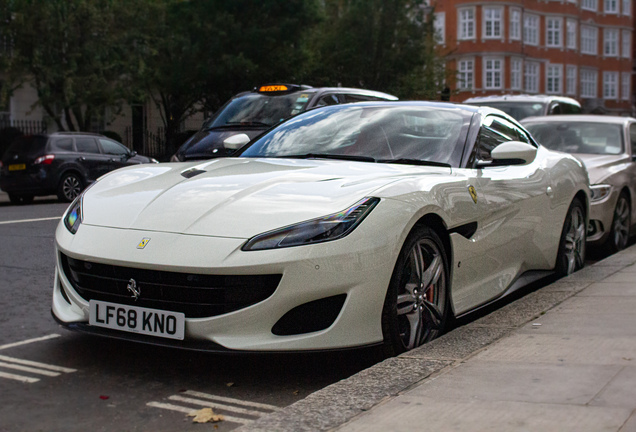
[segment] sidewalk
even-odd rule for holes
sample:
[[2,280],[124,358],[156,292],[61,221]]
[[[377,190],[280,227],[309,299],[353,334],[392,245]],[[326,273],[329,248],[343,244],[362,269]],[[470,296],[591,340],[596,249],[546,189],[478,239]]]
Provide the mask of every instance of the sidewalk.
[[560,431],[607,431],[636,432],[636,245],[621,252],[530,294],[474,322],[456,329],[431,343],[396,358],[388,359],[347,379],[327,387],[276,413],[263,417],[237,431],[304,431],[335,430],[340,432],[369,431]]

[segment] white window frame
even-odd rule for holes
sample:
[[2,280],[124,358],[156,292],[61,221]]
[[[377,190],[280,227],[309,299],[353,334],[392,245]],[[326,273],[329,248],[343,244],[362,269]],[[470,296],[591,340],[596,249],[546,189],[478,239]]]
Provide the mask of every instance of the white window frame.
[[576,96],[577,90],[577,65],[566,65],[566,72],[565,89],[567,95]]
[[[476,26],[475,7],[465,7],[463,8],[459,8],[457,12],[458,22],[458,40],[476,40]],[[469,17],[463,15],[466,13],[472,15]]]
[[475,64],[475,58],[462,58],[458,60],[457,69],[458,70],[457,79],[458,89],[460,90],[469,91],[474,90]]
[[535,61],[524,61],[524,91],[531,93],[539,93],[539,85],[540,63]]
[[525,44],[535,46],[539,46],[539,40],[540,18],[538,15],[530,14],[524,14],[523,29],[523,39]]
[[631,16],[632,10],[632,1],[634,0],[622,0],[622,14],[627,16]]
[[587,25],[581,25],[580,30],[581,39],[580,48],[580,52],[583,54],[598,55],[598,27],[591,26]]
[[603,8],[603,12],[606,14],[614,14],[618,15],[619,11],[619,5],[618,0],[603,0],[604,7]]
[[[483,88],[487,90],[495,90],[504,88],[503,76],[505,67],[504,61],[505,61],[503,57],[483,57],[482,61],[483,75]],[[494,67],[497,63],[499,67]]]
[[577,32],[578,22],[573,19],[566,19],[566,48],[577,50]]
[[597,98],[598,92],[598,71],[590,69],[580,69],[580,98]]
[[561,17],[545,16],[545,47],[560,48],[563,46],[563,18]]
[[599,10],[598,9],[598,1],[596,0],[581,0],[581,9],[595,11]]
[[[504,33],[503,28],[504,23],[503,16],[504,16],[503,7],[499,6],[482,6],[482,39],[502,39]],[[491,24],[490,29],[492,34],[488,34],[489,24]]]
[[522,14],[520,9],[516,8],[511,8],[510,11],[509,37],[510,40],[521,40],[522,36],[521,28]]
[[618,91],[619,77],[619,73],[615,71],[603,71],[603,99],[618,100],[619,96]]
[[545,86],[547,94],[563,94],[563,64],[552,64],[548,63],[546,66],[546,82]]
[[511,90],[523,90],[523,60],[520,58],[511,57],[510,62],[510,86]]
[[613,28],[604,28],[603,33],[603,57],[618,57],[620,53],[619,52],[619,40],[620,34],[619,29]]
[[445,44],[445,18],[446,12],[434,12],[434,20],[433,24],[434,28],[436,43],[443,45]]
[[631,58],[632,54],[632,32],[629,30],[622,30],[621,33],[621,53],[623,58]]
[[631,100],[631,72],[622,72],[621,75],[621,99],[623,100],[627,100],[627,101]]

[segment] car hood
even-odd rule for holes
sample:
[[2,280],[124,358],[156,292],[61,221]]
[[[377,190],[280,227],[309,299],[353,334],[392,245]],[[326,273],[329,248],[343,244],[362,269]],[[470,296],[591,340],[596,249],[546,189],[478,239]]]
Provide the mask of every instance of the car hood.
[[583,154],[575,154],[575,156],[583,162],[588,172],[590,184],[597,184],[616,172],[623,170],[631,160],[629,156],[624,154],[616,155],[605,155]]
[[220,158],[202,163],[149,164],[123,169],[103,177],[85,194],[83,202],[84,224],[118,228],[237,238],[248,238],[260,233],[292,224],[342,211],[380,188],[416,173],[420,175],[450,173],[450,168],[422,167],[328,160]]
[[235,128],[227,128],[207,130],[200,130],[181,146],[177,152],[177,156],[182,160],[198,160],[229,156],[235,151],[225,149],[223,145],[223,141],[231,136],[241,133],[248,135],[252,139],[261,134],[267,127],[257,128],[259,127],[239,127]]

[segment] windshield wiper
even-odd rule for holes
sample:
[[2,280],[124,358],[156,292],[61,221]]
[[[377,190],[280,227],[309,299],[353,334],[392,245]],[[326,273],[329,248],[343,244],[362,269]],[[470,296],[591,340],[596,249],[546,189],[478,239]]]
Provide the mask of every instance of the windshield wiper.
[[240,121],[238,122],[228,122],[224,125],[229,126],[261,126],[270,127],[273,125],[258,121]]
[[450,164],[446,163],[431,161],[417,159],[401,158],[396,159],[384,159],[376,161],[379,163],[387,163],[406,164],[441,167],[452,168]]
[[278,156],[276,157],[283,158],[311,159],[320,159],[318,158],[327,159],[346,160],[366,162],[376,162],[375,158],[365,156],[347,155],[332,154],[310,153],[305,154],[291,155]]

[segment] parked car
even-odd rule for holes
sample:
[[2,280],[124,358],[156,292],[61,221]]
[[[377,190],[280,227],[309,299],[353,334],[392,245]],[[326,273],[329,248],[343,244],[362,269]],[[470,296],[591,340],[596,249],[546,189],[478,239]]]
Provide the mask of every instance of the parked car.
[[473,97],[464,101],[465,104],[480,106],[487,106],[501,110],[505,112],[517,120],[521,120],[527,117],[536,116],[570,114],[582,114],[582,109],[580,103],[574,99],[566,97],[547,95],[501,95],[497,96]]
[[102,135],[87,133],[58,132],[50,134],[22,136],[13,142],[4,154],[0,163],[0,189],[8,193],[11,202],[15,204],[25,204],[33,201],[34,196],[57,194],[60,201],[71,202],[84,188],[109,171],[126,166],[158,161],[151,158],[139,155],[135,151],[131,151],[123,145]]
[[626,247],[636,221],[636,118],[609,116],[579,115],[563,117],[536,117],[526,119],[522,122],[538,141],[548,148],[573,154],[583,161],[588,171],[591,185],[591,197],[590,216],[587,242],[594,246],[604,246],[611,251],[617,251]]
[[[253,138],[290,117],[306,110],[322,106],[365,101],[387,101],[398,100],[395,96],[380,92],[353,88],[310,87],[305,85],[275,84],[262,86],[251,91],[238,94],[231,99],[203,124],[202,128],[179,148],[170,161],[179,161],[198,160],[230,156],[239,148]],[[225,139],[241,133],[241,138],[230,145],[224,145]]]
[[54,317],[65,327],[89,333],[161,345],[206,350],[279,351],[320,350],[381,344],[389,355],[412,349],[440,334],[451,317],[464,315],[554,271],[565,276],[584,266],[586,224],[589,198],[588,178],[583,164],[575,157],[537,145],[523,127],[499,110],[433,102],[371,102],[323,107],[295,116],[258,138],[236,157],[200,162],[134,166],[104,176],[70,205],[56,231],[56,265],[52,308]]

